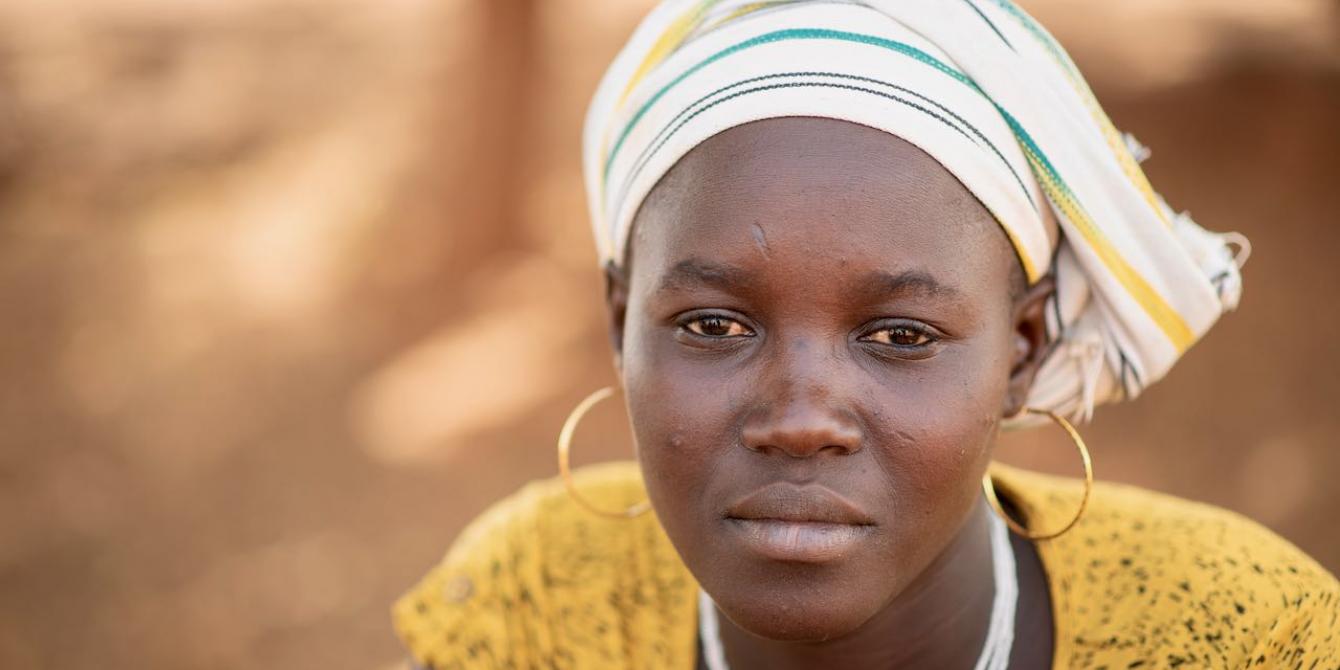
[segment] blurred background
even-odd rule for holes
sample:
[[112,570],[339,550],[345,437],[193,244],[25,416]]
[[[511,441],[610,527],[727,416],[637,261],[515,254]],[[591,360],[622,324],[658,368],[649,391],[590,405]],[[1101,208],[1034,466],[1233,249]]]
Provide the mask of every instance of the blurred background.
[[[526,480],[555,474],[553,443],[564,416],[584,394],[613,380],[579,167],[580,120],[599,74],[650,3],[645,0],[120,0],[0,2],[0,668],[383,668],[402,657],[387,617],[391,600],[437,560],[467,519]],[[1340,570],[1340,309],[1340,3],[1324,0],[1023,1],[1069,48],[1116,122],[1154,149],[1145,167],[1168,200],[1212,229],[1242,231],[1254,241],[1243,305],[1137,403],[1103,410],[1086,431],[1100,475],[1236,509],[1275,529],[1334,571]],[[1008,436],[1002,460],[1059,473],[1078,473],[1076,457],[1058,430]],[[578,435],[577,460],[590,463],[632,454],[621,414],[613,403],[596,411]]]

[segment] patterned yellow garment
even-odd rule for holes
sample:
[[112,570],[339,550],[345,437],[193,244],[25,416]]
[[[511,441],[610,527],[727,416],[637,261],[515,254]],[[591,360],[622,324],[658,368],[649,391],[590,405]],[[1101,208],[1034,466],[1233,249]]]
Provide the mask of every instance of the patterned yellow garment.
[[[1055,668],[1116,668],[1155,667],[1340,669],[1340,582],[1290,544],[1252,522],[1223,510],[1116,484],[1098,484],[1084,520],[1063,537],[1038,544],[1050,585],[1056,628]],[[652,515],[628,521],[599,519],[572,503],[558,480],[533,483],[485,513],[463,532],[443,562],[397,602],[393,611],[396,629],[418,663],[439,670],[462,668],[634,668],[693,670],[697,656],[696,584]],[[1038,528],[1057,527],[1076,509],[1083,483],[997,466],[992,471],[998,488]],[[625,507],[645,498],[636,464],[620,463],[589,468],[577,474],[582,492],[609,510]]]

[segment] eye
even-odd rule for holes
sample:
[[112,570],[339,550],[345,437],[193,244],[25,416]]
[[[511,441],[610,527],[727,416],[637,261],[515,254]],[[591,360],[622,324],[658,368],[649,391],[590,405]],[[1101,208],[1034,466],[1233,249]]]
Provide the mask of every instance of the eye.
[[871,337],[872,341],[900,346],[915,346],[927,343],[931,339],[923,332],[906,326],[899,326],[878,331]]
[[708,338],[718,339],[753,336],[754,332],[738,321],[722,315],[711,314],[689,318],[680,323],[680,327],[695,335]]
[[908,324],[896,324],[876,330],[862,339],[882,344],[905,348],[921,347],[933,343],[937,339],[928,329]]

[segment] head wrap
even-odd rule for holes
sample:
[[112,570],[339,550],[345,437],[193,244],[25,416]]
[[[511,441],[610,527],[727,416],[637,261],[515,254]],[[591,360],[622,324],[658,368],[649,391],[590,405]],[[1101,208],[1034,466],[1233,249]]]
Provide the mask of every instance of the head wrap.
[[643,21],[603,78],[588,112],[584,136],[584,169],[593,226],[602,262],[622,263],[633,217],[651,188],[690,149],[721,131],[756,120],[797,115],[841,119],[883,130],[913,143],[941,163],[995,216],[1013,245],[1030,283],[1054,272],[1057,289],[1046,308],[1050,347],[1026,404],[1087,419],[1095,404],[1135,396],[1157,379],[1238,300],[1241,289],[1239,266],[1227,242],[1246,243],[1240,236],[1210,233],[1170,208],[1150,186],[1134,155],[1146,151],[1114,128],[1065,51],[1039,24],[1008,0],[800,0],[761,2],[734,0],[666,0]]

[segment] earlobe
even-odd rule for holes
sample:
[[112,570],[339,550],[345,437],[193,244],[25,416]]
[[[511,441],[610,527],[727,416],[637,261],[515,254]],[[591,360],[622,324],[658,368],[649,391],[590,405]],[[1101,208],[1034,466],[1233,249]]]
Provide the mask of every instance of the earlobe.
[[1023,410],[1034,379],[1049,349],[1046,320],[1046,307],[1055,290],[1054,278],[1048,274],[1028,289],[1015,305],[1013,331],[1014,353],[1003,415],[1011,416]]
[[628,278],[625,270],[616,265],[612,261],[606,264],[604,271],[606,290],[606,305],[608,314],[609,336],[613,352],[615,369],[622,372],[623,337],[625,329],[625,322],[628,300]]

